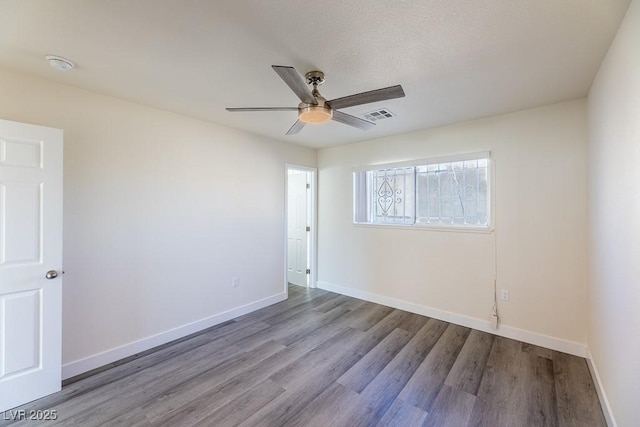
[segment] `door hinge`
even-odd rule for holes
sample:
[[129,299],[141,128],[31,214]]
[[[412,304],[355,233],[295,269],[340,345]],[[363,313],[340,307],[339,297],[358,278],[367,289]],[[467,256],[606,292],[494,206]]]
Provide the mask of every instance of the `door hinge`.
[[306,230],[307,232],[311,231],[310,226],[306,226]]
[[306,274],[310,274],[310,269],[306,269]]
[[308,189],[310,189],[310,185],[308,182],[306,185],[307,190]]

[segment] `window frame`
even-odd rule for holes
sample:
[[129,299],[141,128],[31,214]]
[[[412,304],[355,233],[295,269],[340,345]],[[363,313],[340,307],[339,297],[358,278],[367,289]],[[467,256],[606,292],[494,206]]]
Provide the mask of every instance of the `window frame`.
[[[367,227],[397,229],[405,229],[475,233],[490,233],[494,231],[494,217],[495,205],[494,188],[495,182],[494,161],[491,151],[481,151],[479,152],[463,153],[459,154],[425,158],[407,161],[366,165],[352,168],[352,224],[357,227]],[[358,205],[362,206],[363,201],[358,199],[356,182],[358,173],[386,169],[426,166],[434,164],[474,160],[487,159],[487,225],[439,224],[418,222],[418,216],[416,211],[414,223],[410,224],[402,224],[367,222],[359,222],[356,217]],[[414,188],[416,197],[418,188]]]

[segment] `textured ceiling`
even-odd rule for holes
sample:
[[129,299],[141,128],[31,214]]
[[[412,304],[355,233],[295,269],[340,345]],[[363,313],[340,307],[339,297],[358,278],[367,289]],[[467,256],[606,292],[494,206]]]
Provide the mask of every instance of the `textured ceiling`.
[[[630,0],[325,0],[241,0],[225,1],[197,0],[0,0],[0,66],[271,137],[314,147],[325,147],[407,132],[572,99],[586,95]],[[373,130],[363,131],[334,122],[306,127],[297,135],[286,138],[285,133],[297,118],[295,112],[228,113],[224,107],[265,106],[297,106],[298,99],[271,69],[270,65],[292,65],[302,73],[317,69],[326,72],[326,82],[320,89],[327,100],[401,83],[407,97],[343,110],[356,116],[384,106],[397,116],[380,122]],[[78,66],[71,74],[54,71],[43,58],[48,53],[70,58]]]

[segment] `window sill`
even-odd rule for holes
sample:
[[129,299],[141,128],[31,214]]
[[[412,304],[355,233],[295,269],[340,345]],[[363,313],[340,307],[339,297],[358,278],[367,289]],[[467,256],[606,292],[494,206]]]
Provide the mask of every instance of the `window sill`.
[[449,226],[443,225],[439,226],[433,225],[422,225],[418,224],[404,225],[398,224],[394,225],[390,224],[381,224],[359,223],[352,223],[355,227],[370,228],[391,229],[414,230],[425,231],[448,232],[480,234],[493,234],[494,228],[490,226],[486,227],[471,227]]

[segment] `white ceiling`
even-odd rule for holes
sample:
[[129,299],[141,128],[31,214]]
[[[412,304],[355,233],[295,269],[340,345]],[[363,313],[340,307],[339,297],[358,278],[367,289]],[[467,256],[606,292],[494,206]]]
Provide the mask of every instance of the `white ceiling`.
[[[312,0],[179,0],[0,0],[0,66],[275,138],[319,148],[407,132],[586,96],[599,66],[629,4],[629,0]],[[402,84],[407,97],[342,110],[356,116],[385,106],[397,116],[378,123],[374,130],[364,131],[335,122],[305,127],[297,136],[284,136],[297,117],[295,112],[228,113],[224,107],[267,106],[297,106],[298,99],[272,69],[271,65],[292,65],[303,74],[316,69],[324,71],[327,79],[320,92],[329,99],[398,84]],[[72,73],[62,73],[50,68],[44,58],[47,53],[67,57],[78,65]]]

